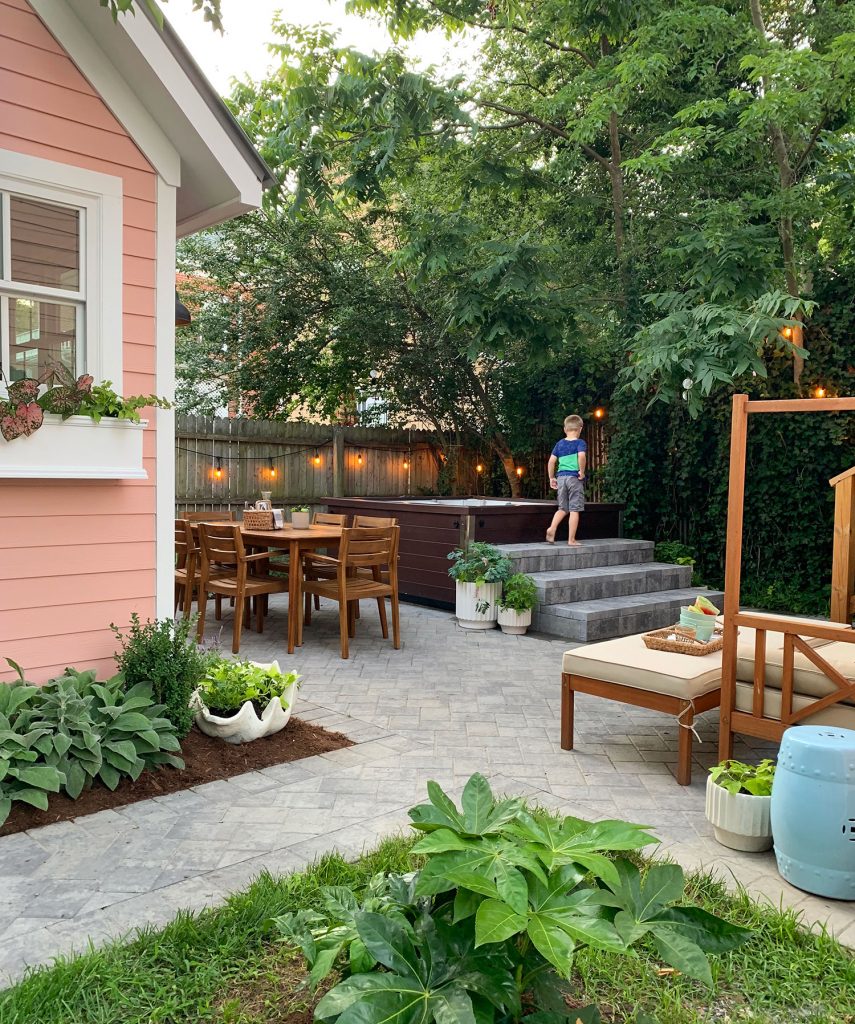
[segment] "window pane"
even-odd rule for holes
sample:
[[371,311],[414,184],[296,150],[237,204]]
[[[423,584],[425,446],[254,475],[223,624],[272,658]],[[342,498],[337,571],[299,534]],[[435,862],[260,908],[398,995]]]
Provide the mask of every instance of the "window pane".
[[77,309],[74,305],[43,301],[30,298],[9,298],[10,346],[10,380],[17,380],[23,377],[38,377],[45,371],[59,364],[66,366],[73,374],[77,374],[77,343],[76,332]]
[[11,252],[11,275],[13,281],[75,291],[80,288],[80,211],[12,195],[10,202]]

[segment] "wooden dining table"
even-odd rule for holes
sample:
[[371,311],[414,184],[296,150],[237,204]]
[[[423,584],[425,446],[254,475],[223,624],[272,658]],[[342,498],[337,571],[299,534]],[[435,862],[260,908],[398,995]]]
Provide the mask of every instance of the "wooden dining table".
[[[241,534],[246,547],[288,550],[289,556],[288,579],[289,583],[288,638],[288,653],[293,654],[297,645],[299,617],[302,613],[300,597],[300,586],[302,574],[302,553],[334,545],[340,540],[342,530],[340,526],[317,524],[304,529],[296,529],[289,525],[277,530],[254,530],[241,527]],[[193,523],[194,532],[199,523]],[[220,521],[215,525],[225,525]]]

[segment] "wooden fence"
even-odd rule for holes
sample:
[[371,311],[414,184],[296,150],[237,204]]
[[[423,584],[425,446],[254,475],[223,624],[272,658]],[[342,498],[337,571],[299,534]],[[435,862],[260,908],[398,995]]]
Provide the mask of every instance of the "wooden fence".
[[[382,427],[348,427],[291,422],[180,415],[176,419],[176,511],[239,508],[257,499],[268,490],[276,507],[300,504],[321,505],[326,496],[349,497],[436,493],[442,462],[430,432],[399,430]],[[475,449],[459,448],[457,455],[457,493],[490,493],[490,460]],[[588,490],[589,500],[602,500],[599,469],[604,465],[606,454],[605,436],[601,423],[593,421],[586,427],[592,483]],[[524,468],[523,489],[532,496],[547,496],[549,483],[544,476],[549,450]]]

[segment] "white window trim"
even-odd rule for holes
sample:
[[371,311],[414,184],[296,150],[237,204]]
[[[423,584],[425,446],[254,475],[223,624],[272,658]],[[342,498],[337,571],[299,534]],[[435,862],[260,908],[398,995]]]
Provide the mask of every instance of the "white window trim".
[[[92,374],[97,382],[111,379],[118,392],[122,391],[122,320],[123,184],[121,178],[0,148],[0,191],[9,191],[34,198],[82,208],[86,213],[81,238],[81,269],[85,283],[85,327],[78,343],[85,353],[86,372]],[[4,291],[18,290],[29,295],[36,295],[41,291],[53,301],[59,301],[60,290],[22,284],[19,289],[4,287]],[[7,329],[7,313],[3,313],[3,327]],[[8,234],[7,220],[4,218],[4,232]],[[5,366],[8,362],[8,351],[4,350]],[[68,297],[73,301],[76,294],[68,292]],[[2,333],[8,337],[8,329]]]

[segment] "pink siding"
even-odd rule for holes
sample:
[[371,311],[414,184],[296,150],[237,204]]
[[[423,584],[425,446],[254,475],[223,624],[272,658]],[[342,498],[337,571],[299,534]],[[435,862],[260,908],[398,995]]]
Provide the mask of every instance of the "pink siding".
[[[29,678],[41,682],[67,665],[98,668],[102,673],[112,673],[115,644],[108,624],[127,625],[132,610],[153,618],[155,605],[155,438],[152,426],[143,440],[148,481],[0,481],[0,659],[8,655],[23,666]],[[156,175],[130,137],[25,0],[0,0],[0,148],[122,177],[124,189],[123,276],[123,393],[155,392],[155,283]],[[0,679],[12,677],[0,665]]]

